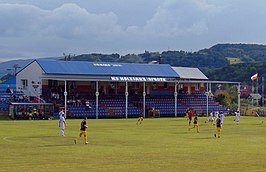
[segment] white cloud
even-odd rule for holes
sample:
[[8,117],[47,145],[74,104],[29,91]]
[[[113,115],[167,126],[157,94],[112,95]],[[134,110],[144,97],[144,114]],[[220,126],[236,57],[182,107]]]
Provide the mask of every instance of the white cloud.
[[[221,10],[220,8],[214,5],[211,5],[202,0],[167,0],[158,7],[153,17],[148,20],[144,26],[132,26],[127,28],[128,35],[133,35],[138,38],[142,41],[142,47],[150,49],[157,51],[166,50],[168,47],[177,48],[175,49],[187,47],[186,50],[194,48],[193,44],[198,41],[195,40],[191,43],[190,41],[198,38],[198,36],[203,37],[208,35],[209,31],[209,20]],[[188,43],[190,42],[191,46],[190,48]],[[190,40],[189,42],[186,39]]]
[[30,35],[34,34],[36,36],[54,36],[63,38],[67,38],[71,37],[75,38],[80,35],[83,36],[89,33],[97,35],[115,32],[121,30],[117,24],[117,17],[114,13],[100,14],[94,14],[90,13],[85,9],[80,7],[75,4],[65,4],[53,10],[43,10],[34,6],[28,5],[17,5],[5,4],[0,6],[0,21],[5,24],[0,26],[2,36],[11,37]]
[[239,0],[232,1],[226,0],[222,1],[210,0],[149,0],[145,1],[141,0],[137,0],[133,1],[129,0],[92,0],[88,1],[80,0],[48,0],[44,1],[26,0],[0,0],[0,58],[11,57],[29,57],[60,56],[63,52],[67,53],[69,52],[77,54],[95,52],[107,52],[130,53],[147,49],[151,51],[160,51],[165,50],[169,47],[175,49],[193,50],[207,47],[220,42],[265,42],[265,25],[262,20],[266,15],[264,1],[260,0],[255,1]]
[[[117,23],[117,17],[114,13],[98,14],[89,13],[86,9],[80,7],[75,4],[65,4],[53,10],[43,10],[35,6],[30,5],[8,4],[0,4],[0,23],[6,23],[0,26],[2,40],[0,44],[0,49],[9,48],[15,51],[21,50],[21,54],[27,55],[31,54],[29,51],[42,54],[50,54],[48,51],[52,51],[51,54],[60,51],[63,51],[63,47],[70,49],[77,44],[82,47],[85,42],[96,42],[102,38],[119,34],[121,32],[121,28]],[[50,49],[57,46],[58,50],[54,49]],[[23,49],[27,50],[28,52],[23,52]]]

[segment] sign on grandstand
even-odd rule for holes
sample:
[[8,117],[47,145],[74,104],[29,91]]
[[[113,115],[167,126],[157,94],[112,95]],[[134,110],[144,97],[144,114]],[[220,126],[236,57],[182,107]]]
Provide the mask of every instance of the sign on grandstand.
[[140,82],[141,81],[156,82],[165,82],[168,80],[165,78],[159,78],[155,77],[157,78],[151,77],[111,77],[111,80],[114,81],[136,81]]

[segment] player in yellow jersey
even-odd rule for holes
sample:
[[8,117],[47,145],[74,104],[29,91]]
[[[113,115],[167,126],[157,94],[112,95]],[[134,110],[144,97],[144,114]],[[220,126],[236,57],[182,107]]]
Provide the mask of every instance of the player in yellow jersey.
[[198,119],[197,114],[196,114],[195,118],[194,116],[193,127],[191,128],[189,128],[189,130],[195,128],[197,129],[197,133],[199,133]]
[[141,124],[142,124],[143,120],[144,120],[143,115],[140,115],[138,118],[136,125]]
[[85,143],[86,144],[90,143],[87,141],[87,127],[88,129],[87,122],[87,117],[84,117],[84,119],[81,123],[81,125],[79,137],[76,139],[75,138],[74,143],[77,144],[77,142],[78,138],[81,138],[83,134]]
[[214,136],[220,138],[222,126],[222,122],[221,124],[222,121],[219,113],[217,120],[216,118],[216,134],[215,132]]

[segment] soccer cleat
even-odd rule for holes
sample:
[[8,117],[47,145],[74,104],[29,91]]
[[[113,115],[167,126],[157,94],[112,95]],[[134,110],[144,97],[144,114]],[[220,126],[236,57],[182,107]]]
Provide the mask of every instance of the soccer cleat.
[[74,140],[74,144],[77,144],[77,142],[78,141]]
[[85,142],[85,144],[89,144],[89,142]]
[[217,137],[220,138],[220,136]]
[[216,134],[214,134],[214,137],[216,137]]

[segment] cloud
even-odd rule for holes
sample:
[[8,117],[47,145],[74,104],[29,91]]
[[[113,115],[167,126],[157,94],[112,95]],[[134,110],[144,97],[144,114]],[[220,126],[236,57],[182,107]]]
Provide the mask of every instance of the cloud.
[[168,37],[178,36],[182,35],[183,36],[187,34],[202,34],[208,32],[208,27],[205,20],[207,19],[209,14],[209,10],[206,5],[197,3],[196,1],[186,0],[181,0],[179,1],[166,1],[160,6],[158,8],[153,18],[149,20],[144,28],[146,32],[152,31],[155,35],[159,34],[161,36],[170,36]]
[[264,1],[260,0],[256,1],[261,3],[254,3],[250,1],[239,0],[233,1],[226,0],[222,1],[206,0],[151,0],[147,1],[139,0],[134,1],[126,0],[110,0],[106,1],[94,0],[87,1],[75,0],[60,0],[56,1],[50,0],[45,1],[23,0],[0,0],[0,58],[11,57],[29,57],[60,56],[63,52],[77,54],[94,52],[107,53],[117,52],[122,54],[126,52],[131,53],[140,52],[145,50],[156,51],[160,51],[165,50],[170,47],[172,49],[182,49],[186,50],[204,48],[220,42],[242,41],[265,42],[265,24],[258,19],[266,17]]
[[142,41],[142,46],[153,50],[165,50],[169,47],[178,49],[179,48],[183,48],[187,50],[194,48],[198,38],[208,37],[209,32],[209,24],[213,17],[223,10],[218,6],[212,5],[203,0],[167,0],[161,4],[157,8],[155,14],[147,21],[145,25],[141,26],[131,26],[127,28],[127,35],[132,35]]
[[[32,5],[8,4],[0,4],[0,22],[5,24],[0,25],[0,35],[2,38],[0,45],[0,50],[8,47],[14,50],[14,51],[25,48],[33,52],[36,50],[36,54],[39,51],[45,51],[44,47],[48,47],[47,50],[52,50],[49,48],[56,47],[62,51],[63,46],[64,47],[70,48],[80,41],[81,43],[88,42],[96,42],[102,38],[119,34],[121,31],[121,27],[117,23],[117,16],[113,13],[97,14],[89,13],[86,9],[82,8],[75,4],[65,4],[53,10],[44,10]],[[29,55],[30,53],[23,52],[25,55]],[[40,54],[46,54],[45,52],[41,52]],[[54,48],[53,52],[57,52]],[[85,46],[81,44],[78,46]]]
[[5,4],[0,6],[0,21],[5,24],[0,26],[2,36],[7,37],[13,37],[29,35],[42,36],[55,36],[61,38],[79,38],[79,36],[83,36],[89,33],[95,35],[108,34],[119,31],[120,27],[116,24],[117,22],[117,17],[114,13],[98,14],[89,13],[86,9],[80,7],[75,4],[64,4],[58,8],[50,11],[48,10],[43,10],[37,7],[30,5],[17,5]]

